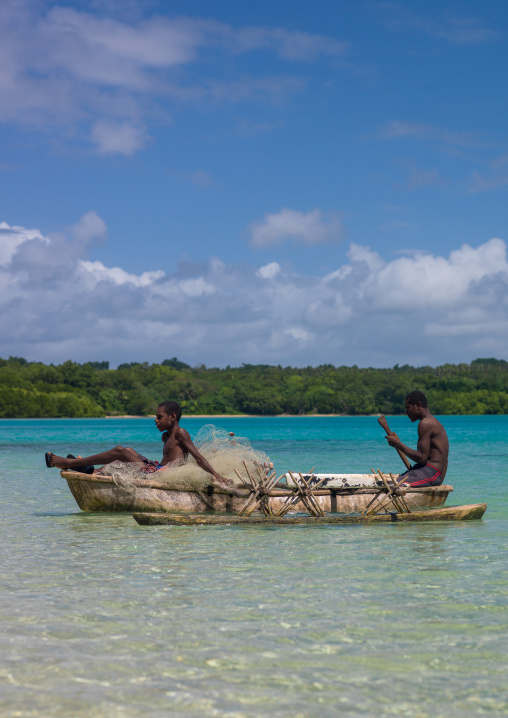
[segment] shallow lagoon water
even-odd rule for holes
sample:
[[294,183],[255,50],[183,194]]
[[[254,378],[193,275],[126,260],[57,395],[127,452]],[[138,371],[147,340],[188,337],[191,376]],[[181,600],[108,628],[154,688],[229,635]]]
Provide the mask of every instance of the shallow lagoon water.
[[[151,458],[159,458],[162,444],[151,420],[17,420],[0,422],[2,457],[0,504],[0,714],[7,716],[84,716],[113,717],[185,715],[194,716],[470,716],[507,714],[508,586],[506,551],[508,535],[508,417],[442,417],[453,445],[447,482],[455,486],[449,505],[485,501],[490,505],[483,521],[408,525],[306,527],[139,527],[128,514],[92,514],[80,512],[59,472],[44,467],[44,452],[93,454],[114,444],[133,445]],[[399,471],[400,459],[387,446],[375,418],[216,418],[212,423],[247,437],[270,455],[278,469],[369,471],[371,467]],[[404,442],[415,445],[416,428],[403,416],[388,420]],[[207,420],[187,418],[182,424],[193,436]]]

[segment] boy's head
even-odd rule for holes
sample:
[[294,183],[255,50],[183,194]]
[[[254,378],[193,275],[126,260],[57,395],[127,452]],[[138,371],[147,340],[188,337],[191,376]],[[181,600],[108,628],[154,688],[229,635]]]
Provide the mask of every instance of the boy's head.
[[176,416],[177,421],[179,421],[182,415],[182,410],[180,406],[177,402],[171,401],[166,401],[158,404],[158,411],[163,410],[166,414],[171,415],[173,412]]
[[406,413],[411,422],[414,422],[421,419],[426,415],[428,408],[428,403],[424,394],[419,391],[414,391],[406,396],[405,405],[406,403]]
[[406,396],[406,404],[411,404],[409,405],[415,406],[419,402],[423,408],[427,408],[428,404],[426,396],[420,391],[413,391]]

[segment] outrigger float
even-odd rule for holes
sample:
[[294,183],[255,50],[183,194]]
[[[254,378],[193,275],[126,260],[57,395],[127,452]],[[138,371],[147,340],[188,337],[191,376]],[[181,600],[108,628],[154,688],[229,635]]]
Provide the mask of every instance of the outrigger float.
[[175,526],[216,525],[290,525],[314,525],[353,524],[403,521],[407,522],[424,521],[457,521],[478,519],[482,518],[487,508],[487,503],[469,505],[406,513],[389,512],[369,515],[327,515],[323,517],[308,516],[294,516],[274,517],[259,516],[188,515],[151,513],[134,513],[133,516],[139,525],[171,525]]

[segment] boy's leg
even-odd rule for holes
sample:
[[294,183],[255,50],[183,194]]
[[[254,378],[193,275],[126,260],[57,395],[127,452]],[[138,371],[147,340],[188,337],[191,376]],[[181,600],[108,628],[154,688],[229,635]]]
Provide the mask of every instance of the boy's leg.
[[95,455],[73,459],[58,456],[49,452],[46,455],[46,459],[47,465],[64,470],[76,467],[107,464],[117,460],[132,463],[143,463],[143,457],[130,447],[117,446],[110,450]]

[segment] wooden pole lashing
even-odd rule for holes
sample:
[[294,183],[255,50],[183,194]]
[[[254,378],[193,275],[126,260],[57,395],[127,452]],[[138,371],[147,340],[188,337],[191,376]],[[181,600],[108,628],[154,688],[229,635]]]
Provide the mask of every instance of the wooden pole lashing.
[[325,514],[317,500],[317,499],[313,494],[307,482],[304,478],[301,472],[299,472],[300,478],[306,490],[306,497],[310,505],[311,503],[315,509],[315,515],[324,517]]
[[[411,513],[411,511],[407,502],[404,494],[400,493],[398,496],[399,499],[405,508],[407,513]],[[394,485],[395,485],[396,481],[395,478],[392,473],[390,473],[390,477]],[[401,487],[400,492],[404,491]]]
[[402,478],[387,495],[380,504],[376,507],[373,507],[376,509],[370,511],[365,515],[369,515],[372,513],[378,513],[383,507],[387,505],[388,501],[388,500],[397,488],[403,483],[405,479],[403,478]]
[[[400,503],[394,493],[391,499],[393,504],[399,513],[404,513],[405,511],[404,507],[403,507],[401,501]],[[378,474],[381,478],[386,488],[387,496],[390,491],[390,488],[383,474],[382,474],[378,468]]]
[[[364,509],[362,512],[362,515],[367,515],[368,510],[375,502],[380,496],[384,491],[382,487],[374,496]],[[377,475],[376,471],[372,468],[371,467],[371,471],[376,479],[377,479]]]

